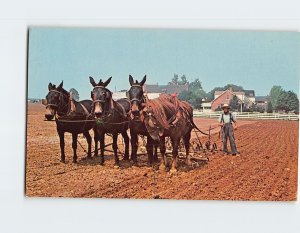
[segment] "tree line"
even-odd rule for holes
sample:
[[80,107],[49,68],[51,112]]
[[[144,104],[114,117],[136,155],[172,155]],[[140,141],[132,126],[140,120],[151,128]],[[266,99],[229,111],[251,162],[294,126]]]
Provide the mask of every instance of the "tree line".
[[[190,82],[185,75],[179,76],[178,74],[174,74],[174,76],[168,84],[173,85],[188,85],[188,89],[181,92],[178,97],[180,99],[189,102],[195,109],[200,109],[203,101],[211,101],[214,99],[214,95],[215,91],[224,91],[230,88],[235,92],[245,90],[242,86],[232,84],[228,84],[222,87],[214,87],[211,91],[207,92],[204,91],[201,82],[198,78]],[[294,112],[298,114],[299,112],[299,100],[296,94],[292,91],[286,91],[280,86],[275,85],[271,89],[267,98],[267,104],[266,109],[260,106],[255,105],[250,108],[242,107],[243,111],[255,111],[262,112],[266,111],[270,113],[274,111]],[[240,110],[240,104],[236,95],[231,99],[230,104],[231,108],[235,110]],[[69,93],[72,93],[72,98],[79,102],[79,93],[75,88],[71,88]],[[216,110],[221,110],[220,108]]]
[[[174,76],[169,83],[171,85],[188,85],[188,89],[181,92],[178,97],[180,99],[189,102],[195,109],[200,109],[203,101],[211,101],[214,99],[214,95],[215,91],[224,91],[230,88],[235,92],[245,90],[242,86],[232,84],[228,84],[222,87],[214,87],[211,91],[207,92],[204,91],[201,82],[198,78],[190,82],[185,75],[179,76],[178,74],[174,74]],[[299,100],[296,94],[292,91],[288,91],[284,90],[281,86],[273,86],[270,91],[266,99],[267,103],[266,109],[264,109],[260,106],[254,105],[250,108],[243,108],[243,111],[255,111],[264,112],[265,110],[268,112],[278,111],[291,112],[299,113]],[[235,95],[230,102],[231,107],[236,110],[240,109],[240,104],[238,99]]]

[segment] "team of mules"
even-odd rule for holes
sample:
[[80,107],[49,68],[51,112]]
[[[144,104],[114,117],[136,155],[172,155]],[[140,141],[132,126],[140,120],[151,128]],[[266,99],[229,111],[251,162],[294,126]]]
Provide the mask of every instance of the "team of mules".
[[[93,88],[91,92],[91,100],[85,100],[78,102],[73,99],[69,92],[63,89],[63,82],[57,87],[49,83],[48,87],[49,91],[46,97],[46,111],[45,116],[48,121],[55,117],[57,127],[57,131],[60,139],[61,155],[61,161],[65,163],[64,140],[64,132],[72,133],[73,162],[77,163],[77,154],[76,154],[78,134],[82,133],[86,138],[88,145],[88,153],[87,158],[91,158],[91,137],[88,130],[94,129],[95,152],[93,156],[98,156],[98,140],[100,143],[100,164],[104,165],[105,137],[106,134],[111,134],[113,139],[112,147],[114,153],[115,165],[119,166],[118,148],[117,143],[119,132],[124,140],[125,147],[124,160],[129,160],[129,140],[131,143],[131,154],[130,158],[135,165],[137,163],[138,135],[144,135],[147,139],[147,144],[146,146],[149,165],[158,162],[157,147],[159,147],[161,156],[160,169],[164,169],[167,165],[165,139],[166,137],[170,137],[172,144],[172,157],[171,172],[176,171],[177,167],[178,147],[181,139],[183,139],[186,153],[186,163],[190,166],[189,148],[192,128],[197,128],[193,121],[193,110],[190,104],[184,101],[178,100],[176,95],[161,94],[158,98],[150,100],[144,92],[143,87],[146,81],[146,76],[139,82],[129,75],[130,88],[126,94],[127,98],[116,100],[112,99],[112,93],[107,87],[111,80],[111,76],[108,80],[96,82],[91,76],[90,81]],[[129,128],[131,141],[129,139],[128,130]]]

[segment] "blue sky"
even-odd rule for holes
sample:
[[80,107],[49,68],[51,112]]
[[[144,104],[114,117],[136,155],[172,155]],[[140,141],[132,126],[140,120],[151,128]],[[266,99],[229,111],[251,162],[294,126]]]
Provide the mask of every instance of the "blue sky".
[[112,76],[112,83],[107,87],[113,91],[129,88],[128,74],[140,80],[146,74],[148,84],[165,84],[169,82],[175,73],[180,75],[185,74],[190,81],[199,77],[205,91],[209,91],[217,86],[223,86],[229,83],[241,85],[246,89],[254,89],[257,95],[267,95],[272,85],[281,85],[284,89],[293,91],[299,94],[300,60],[300,34],[295,32],[231,31],[213,31],[178,29],[112,29],[90,28],[76,28],[34,27],[29,29],[28,86],[28,97],[43,98],[47,93],[48,83],[58,84],[63,80],[64,86],[68,91],[72,86],[79,91],[81,99],[89,99],[92,88],[88,77],[93,76],[95,80],[104,79]]

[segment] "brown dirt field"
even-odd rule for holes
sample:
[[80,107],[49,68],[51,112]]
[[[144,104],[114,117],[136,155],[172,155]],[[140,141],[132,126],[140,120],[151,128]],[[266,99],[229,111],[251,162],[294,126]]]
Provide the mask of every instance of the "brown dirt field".
[[[298,141],[298,122],[288,121],[239,121],[240,126],[235,135],[238,148],[241,154],[236,157],[223,155],[221,151],[210,156],[210,161],[194,169],[186,171],[181,169],[173,175],[146,166],[147,156],[139,156],[139,166],[132,166],[128,163],[121,161],[121,169],[114,168],[112,155],[107,153],[105,166],[100,166],[97,158],[90,161],[86,161],[84,152],[78,145],[78,163],[73,165],[72,160],[71,135],[66,134],[66,164],[59,163],[60,155],[59,140],[56,130],[55,121],[50,122],[44,121],[44,107],[40,104],[29,104],[28,114],[27,138],[26,173],[26,195],[31,197],[35,196],[44,197],[91,197],[114,198],[143,198],[150,199],[154,198],[173,199],[230,200],[257,200],[280,201],[296,201],[297,187]],[[200,129],[207,129],[210,124],[214,126],[216,121],[212,119],[198,119],[194,121]],[[220,141],[215,129],[213,139],[220,147]],[[78,140],[86,147],[86,141],[81,135]]]

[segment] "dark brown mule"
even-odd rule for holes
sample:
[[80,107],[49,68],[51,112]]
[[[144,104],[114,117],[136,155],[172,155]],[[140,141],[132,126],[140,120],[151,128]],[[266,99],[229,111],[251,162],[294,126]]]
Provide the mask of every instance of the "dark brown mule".
[[125,151],[124,160],[129,160],[129,138],[127,134],[128,126],[128,114],[130,110],[130,103],[128,99],[113,100],[111,91],[105,87],[111,82],[111,77],[103,83],[101,79],[97,84],[91,76],[90,78],[90,82],[94,87],[91,95],[93,102],[93,113],[96,119],[96,127],[97,133],[99,136],[101,153],[100,162],[101,166],[104,162],[105,133],[109,133],[113,135],[113,148],[115,161],[115,165],[119,166],[118,149],[117,144],[118,134],[121,133],[124,139],[125,147]]
[[161,160],[160,169],[165,169],[167,162],[165,155],[166,150],[165,143],[165,137],[170,137],[172,144],[173,148],[172,153],[173,160],[172,161],[171,172],[177,172],[177,168],[178,146],[182,137],[185,146],[186,154],[186,163],[190,166],[189,145],[190,145],[191,131],[195,126],[193,122],[193,110],[190,104],[186,102],[178,100],[177,98],[170,95],[165,94],[161,94],[158,98],[151,100],[146,100],[146,106],[143,111],[145,125],[149,133],[154,140],[160,140],[160,150],[162,158]]
[[[61,162],[65,162],[65,153],[64,148],[65,144],[64,139],[64,133],[68,132],[72,134],[73,161],[75,164],[77,161],[77,156],[76,152],[77,146],[77,140],[78,134],[82,133],[86,138],[88,145],[88,158],[91,158],[91,142],[92,140],[88,130],[92,129],[95,125],[95,122],[91,121],[83,121],[89,117],[88,115],[91,113],[92,107],[92,101],[88,100],[84,100],[79,102],[73,100],[73,111],[71,111],[71,104],[69,92],[63,89],[63,82],[57,87],[51,83],[49,83],[48,88],[49,91],[46,97],[47,103],[45,116],[47,120],[51,120],[55,117],[57,129],[58,134],[60,139],[61,157]],[[95,133],[95,145],[97,149],[97,136]],[[97,157],[97,150],[95,150],[95,154]],[[76,120],[71,121],[76,117]]]
[[[157,145],[158,143],[154,141],[148,132],[145,125],[143,121],[143,115],[140,114],[144,108],[145,104],[145,99],[144,95],[143,86],[146,81],[146,74],[140,83],[136,80],[134,83],[133,77],[129,74],[129,82],[131,87],[127,93],[127,97],[128,97],[131,103],[131,108],[130,121],[129,125],[131,138],[132,151],[131,158],[135,164],[137,161],[138,137],[138,135],[143,135],[147,137],[147,143],[146,147],[148,156],[148,161],[150,165],[154,162],[158,161],[157,152]],[[154,148],[154,154],[152,153]]]

